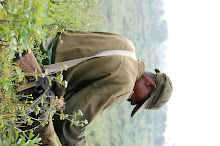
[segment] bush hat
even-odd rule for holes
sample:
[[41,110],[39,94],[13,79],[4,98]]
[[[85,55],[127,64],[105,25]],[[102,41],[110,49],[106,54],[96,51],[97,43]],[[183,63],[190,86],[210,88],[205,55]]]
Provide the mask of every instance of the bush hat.
[[166,104],[170,98],[173,91],[172,83],[169,77],[164,73],[159,73],[161,72],[157,69],[155,69],[156,74],[157,72],[156,81],[156,89],[152,90],[149,97],[144,103],[138,104],[136,105],[131,114],[131,117],[135,116],[138,113],[143,109],[155,110],[160,108]]

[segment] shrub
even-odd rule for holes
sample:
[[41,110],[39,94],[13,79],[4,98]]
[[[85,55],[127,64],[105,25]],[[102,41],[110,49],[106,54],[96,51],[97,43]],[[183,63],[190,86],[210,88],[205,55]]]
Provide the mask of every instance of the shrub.
[[28,132],[33,135],[26,136],[23,131],[18,128],[19,122],[18,116],[23,113],[28,106],[28,101],[20,101],[20,95],[14,91],[14,87],[21,84],[25,85],[27,78],[25,78],[25,74],[13,61],[17,53],[21,57],[23,52],[33,50],[37,56],[39,61],[42,61],[46,56],[40,53],[39,47],[41,44],[45,45],[46,38],[54,36],[59,32],[66,30],[67,31],[87,31],[99,29],[100,24],[97,23],[104,17],[99,12],[97,6],[101,1],[95,0],[0,0],[0,145],[23,144],[36,144],[40,141],[38,137],[34,138],[32,129]]

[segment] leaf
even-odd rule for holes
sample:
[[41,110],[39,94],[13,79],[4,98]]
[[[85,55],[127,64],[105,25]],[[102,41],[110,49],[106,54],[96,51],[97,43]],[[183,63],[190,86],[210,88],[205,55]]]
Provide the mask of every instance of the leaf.
[[52,83],[50,79],[49,81],[49,85],[52,86]]
[[17,146],[21,146],[25,143],[25,139],[24,136],[20,135],[21,137],[20,139],[19,137],[17,144],[19,145]]
[[9,56],[8,60],[9,59],[10,62],[15,56],[15,51],[14,50],[10,50]]
[[9,26],[5,26],[4,28],[7,32],[8,31],[10,30]]
[[27,39],[29,37],[27,32],[26,29],[22,29],[21,34],[23,38]]
[[33,131],[34,130],[31,130],[29,136],[28,140],[29,139],[30,139],[34,136]]
[[3,8],[3,7],[0,2],[0,19],[4,17]]
[[21,69],[17,66],[15,66],[16,73],[19,75],[21,74]]
[[14,2],[9,2],[8,5],[8,11],[11,13],[13,13],[17,11],[16,6],[18,5]]
[[21,24],[15,22],[14,24],[17,29],[20,29],[21,28]]
[[2,31],[1,38],[5,38],[7,35],[8,34],[4,31],[3,33]]
[[29,144],[36,144],[41,141],[41,137],[40,139],[38,134],[36,137],[29,142]]
[[54,23],[55,22],[57,22],[51,18],[45,18],[44,20],[43,18],[43,23],[46,25],[50,25]]
[[36,23],[37,24],[42,24],[43,23],[43,19],[39,18],[37,18]]
[[16,142],[18,140],[18,136],[19,136],[18,132],[16,132],[15,139]]
[[36,81],[38,81],[38,77],[37,74],[35,75]]
[[14,16],[15,18],[19,18],[21,16],[19,14],[15,14]]
[[15,37],[12,37],[10,44],[9,48],[10,46],[10,50],[11,49],[15,51],[17,51],[17,41]]

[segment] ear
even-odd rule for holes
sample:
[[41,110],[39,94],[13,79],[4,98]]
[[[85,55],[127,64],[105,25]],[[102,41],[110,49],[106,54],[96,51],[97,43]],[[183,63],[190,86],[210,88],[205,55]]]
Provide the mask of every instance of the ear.
[[152,81],[146,81],[145,84],[147,88],[152,89],[156,89],[156,84]]

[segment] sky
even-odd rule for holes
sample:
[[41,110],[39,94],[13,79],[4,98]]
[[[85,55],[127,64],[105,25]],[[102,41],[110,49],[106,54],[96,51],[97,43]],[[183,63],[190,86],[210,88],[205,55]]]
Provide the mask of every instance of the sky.
[[168,114],[167,123],[168,127],[166,128],[165,137],[167,142],[166,146],[220,146],[220,142],[219,138],[220,134],[220,58],[220,0],[164,0],[164,8],[165,12],[164,17],[168,24],[168,40],[164,43],[168,48],[166,55],[166,61],[167,67],[164,71],[169,75],[173,83],[174,91],[171,99],[168,104]]

